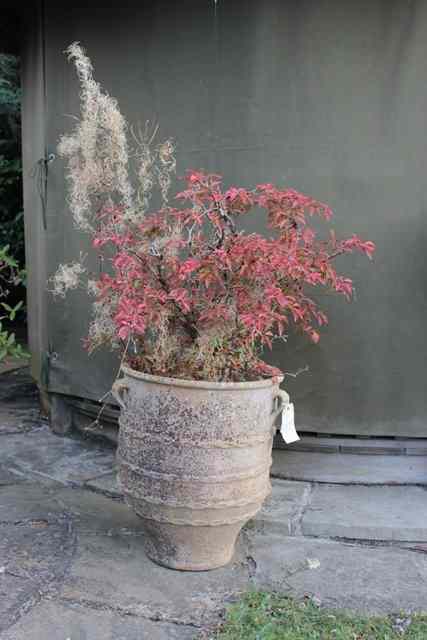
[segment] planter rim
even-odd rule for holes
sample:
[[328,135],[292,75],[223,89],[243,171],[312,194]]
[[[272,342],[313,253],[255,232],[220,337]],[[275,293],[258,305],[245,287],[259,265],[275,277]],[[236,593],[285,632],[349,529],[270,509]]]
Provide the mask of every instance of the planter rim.
[[255,381],[241,382],[222,382],[172,378],[152,375],[134,370],[122,364],[121,369],[124,374],[130,377],[148,382],[178,387],[220,390],[241,390],[263,388],[281,384],[285,376],[279,376],[272,378],[268,378]]

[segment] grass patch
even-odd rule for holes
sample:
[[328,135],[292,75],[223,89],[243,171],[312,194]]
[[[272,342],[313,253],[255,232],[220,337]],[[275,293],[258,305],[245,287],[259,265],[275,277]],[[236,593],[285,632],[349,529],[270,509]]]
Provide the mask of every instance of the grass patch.
[[309,600],[298,601],[271,593],[253,592],[245,595],[241,601],[231,606],[228,610],[225,623],[213,634],[209,636],[211,640],[427,640],[427,615],[378,617],[365,617],[326,610],[317,606]]

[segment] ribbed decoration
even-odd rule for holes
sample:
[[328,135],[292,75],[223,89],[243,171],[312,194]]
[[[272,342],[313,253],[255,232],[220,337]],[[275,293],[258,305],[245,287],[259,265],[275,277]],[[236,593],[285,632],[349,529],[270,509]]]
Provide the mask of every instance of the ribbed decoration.
[[121,411],[118,454],[119,480],[127,502],[144,521],[147,553],[155,561],[166,566],[187,570],[204,570],[224,565],[232,558],[236,539],[241,528],[259,509],[271,489],[269,477],[273,432],[273,408],[278,386],[269,380],[256,383],[223,385],[164,379],[138,373],[124,368],[124,378],[120,382],[122,407]]

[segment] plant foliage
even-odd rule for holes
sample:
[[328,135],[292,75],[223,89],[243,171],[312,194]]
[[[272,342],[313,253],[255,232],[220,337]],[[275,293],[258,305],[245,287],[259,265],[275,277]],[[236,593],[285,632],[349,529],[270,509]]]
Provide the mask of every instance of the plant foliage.
[[9,254],[9,246],[0,248],[0,353],[0,362],[9,357],[25,357],[28,355],[19,343],[16,342],[14,333],[9,331],[9,328],[4,324],[14,322],[18,313],[23,309],[24,304],[22,300],[12,306],[7,302],[11,287],[14,288],[20,285],[25,285],[26,272],[20,268],[18,262]]
[[[225,189],[222,177],[202,171],[188,171],[184,189],[175,196],[176,207],[169,204],[170,175],[175,167],[170,140],[157,146],[153,153],[148,135],[133,136],[138,144],[136,150],[129,151],[126,123],[114,100],[104,94],[93,78],[91,64],[79,45],[72,45],[68,53],[76,65],[82,86],[82,114],[74,132],[60,140],[60,153],[67,159],[71,207],[76,225],[91,235],[92,245],[107,267],[100,277],[90,278],[89,288],[95,297],[94,314],[87,343],[90,350],[106,344],[121,348],[133,368],[154,374],[184,378],[229,381],[244,381],[274,376],[281,372],[264,363],[260,356],[262,347],[271,347],[275,338],[284,338],[290,323],[294,323],[316,343],[320,337],[317,328],[327,323],[327,317],[309,294],[314,287],[324,287],[350,299],[353,291],[352,281],[335,270],[333,260],[342,254],[358,251],[371,257],[375,248],[373,243],[355,236],[339,241],[332,230],[325,240],[318,237],[309,220],[314,217],[330,220],[332,213],[328,206],[293,189],[261,184],[252,189],[234,186]],[[77,261],[70,265],[61,265],[53,280],[53,290],[60,295],[78,286],[85,271],[84,265]],[[239,231],[241,224],[249,215],[265,215],[267,233],[263,235]],[[160,208],[149,211],[151,190],[157,182],[164,202]],[[130,155],[138,159],[138,187],[134,187],[129,175],[128,162]]]
[[27,355],[21,346],[16,342],[14,333],[10,331],[10,325],[15,322],[17,316],[25,311],[24,301],[20,300],[25,286],[25,272],[22,266],[25,260],[23,214],[22,207],[22,176],[20,130],[20,106],[21,100],[19,59],[14,56],[0,54],[0,361],[7,357],[22,357]]
[[19,59],[14,56],[0,54],[0,246],[9,245],[11,253],[23,265],[25,259],[24,244],[24,235],[22,197],[22,172],[20,126],[20,109],[21,99]]
[[219,630],[208,636],[209,640],[424,640],[427,636],[427,617],[418,615],[410,616],[366,617],[318,608],[309,598],[299,602],[292,599],[274,594],[259,592],[253,592],[245,595],[241,601],[231,606],[228,611],[226,621]]

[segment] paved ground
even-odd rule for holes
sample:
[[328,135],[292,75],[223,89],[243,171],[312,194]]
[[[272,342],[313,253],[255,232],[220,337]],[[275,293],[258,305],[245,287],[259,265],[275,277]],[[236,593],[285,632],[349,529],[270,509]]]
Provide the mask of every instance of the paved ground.
[[113,474],[114,448],[77,437],[62,439],[52,434],[38,416],[37,395],[24,370],[0,375],[0,640],[138,640],[193,639],[221,618],[225,605],[248,588],[275,589],[298,597],[308,595],[323,605],[367,612],[427,611],[427,489],[421,486],[350,486],[274,480],[272,498],[241,535],[234,563],[221,570],[191,574],[166,570],[150,562],[143,553],[140,522],[122,502]]

